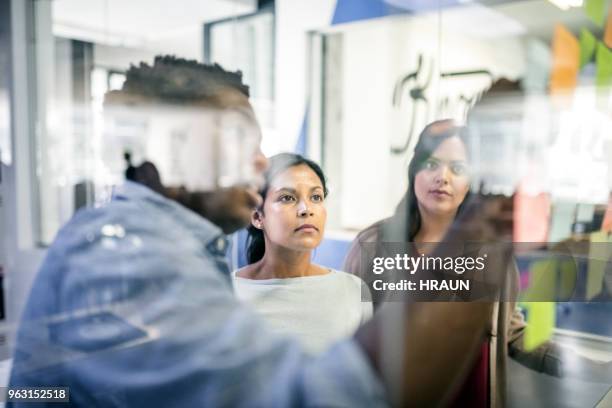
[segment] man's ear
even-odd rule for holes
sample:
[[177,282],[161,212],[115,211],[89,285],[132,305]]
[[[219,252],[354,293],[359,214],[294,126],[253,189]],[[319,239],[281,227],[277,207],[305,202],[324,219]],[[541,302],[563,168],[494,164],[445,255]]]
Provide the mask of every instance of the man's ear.
[[263,230],[263,217],[260,210],[254,210],[252,213],[251,219],[251,223],[254,227],[258,229]]

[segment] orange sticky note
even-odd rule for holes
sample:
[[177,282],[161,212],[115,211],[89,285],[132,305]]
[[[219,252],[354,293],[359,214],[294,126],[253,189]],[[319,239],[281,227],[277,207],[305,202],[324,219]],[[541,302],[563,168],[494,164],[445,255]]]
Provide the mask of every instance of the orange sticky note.
[[556,24],[554,32],[554,37],[552,43],[553,54],[552,63],[552,70],[550,80],[550,88],[551,94],[565,94],[573,92],[577,84],[577,79],[580,66],[580,48],[578,40],[574,35],[561,24]]
[[612,7],[611,7],[608,13],[607,17],[604,31],[603,42],[610,48],[612,48]]

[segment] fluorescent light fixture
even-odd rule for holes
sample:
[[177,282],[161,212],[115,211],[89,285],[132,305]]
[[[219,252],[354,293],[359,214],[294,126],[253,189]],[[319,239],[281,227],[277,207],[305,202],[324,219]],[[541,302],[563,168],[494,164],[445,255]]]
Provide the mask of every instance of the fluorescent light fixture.
[[582,7],[583,5],[583,0],[549,0],[549,3],[550,2],[558,7],[563,10],[568,10],[569,8],[573,8]]
[[55,36],[91,42],[97,44],[102,44],[110,46],[119,46],[139,48],[145,48],[146,42],[144,38],[128,34],[122,34],[106,32],[105,30],[92,27],[88,27],[55,21],[53,24],[53,33]]

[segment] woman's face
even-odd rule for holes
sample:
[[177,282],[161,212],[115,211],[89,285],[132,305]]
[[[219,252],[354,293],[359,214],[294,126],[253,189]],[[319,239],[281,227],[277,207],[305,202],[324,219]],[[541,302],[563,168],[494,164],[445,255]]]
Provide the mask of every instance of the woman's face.
[[278,174],[271,182],[264,202],[263,213],[259,213],[254,216],[253,223],[256,227],[262,228],[268,241],[279,246],[296,250],[312,250],[319,245],[323,237],[327,214],[324,199],[324,189],[321,181],[315,172],[307,165],[302,164],[297,166],[293,166]]
[[454,216],[458,208],[463,201],[469,189],[469,179],[466,147],[459,137],[453,136],[443,141],[435,150],[430,157],[422,166],[415,177],[415,192],[420,212],[436,216]]

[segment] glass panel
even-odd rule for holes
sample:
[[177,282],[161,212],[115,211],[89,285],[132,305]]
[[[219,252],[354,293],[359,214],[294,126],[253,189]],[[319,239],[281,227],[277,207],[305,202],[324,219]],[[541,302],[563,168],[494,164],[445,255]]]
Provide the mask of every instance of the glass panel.
[[[205,23],[229,17],[252,13],[255,6],[253,1],[220,1],[207,2],[189,1],[180,11],[175,9],[170,15],[161,15],[155,7],[165,8],[161,1],[156,7],[142,2],[128,4],[112,0],[97,0],[86,5],[74,0],[55,0],[51,2],[35,2],[35,19],[37,35],[37,104],[38,128],[37,140],[39,208],[40,215],[39,242],[44,245],[50,243],[61,225],[69,219],[77,209],[108,198],[109,187],[121,181],[126,165],[123,153],[130,151],[135,165],[149,158],[151,146],[144,141],[150,137],[145,123],[121,122],[119,136],[113,136],[104,128],[103,111],[104,94],[108,91],[120,89],[125,79],[125,73],[131,64],[152,63],[154,56],[164,54],[203,61],[203,28]],[[245,45],[245,50],[252,50],[254,44],[263,44],[262,52],[255,54],[263,60],[251,62],[244,75],[254,84],[252,88],[268,113],[272,112],[271,86],[273,73],[269,68],[272,59],[270,22],[272,13],[253,20],[241,37],[242,26],[235,28],[233,23],[227,24],[230,36],[225,38]],[[224,60],[230,70],[244,60],[234,61]],[[245,54],[239,50],[234,56]],[[262,41],[262,34],[268,42]]]
[[[36,281],[19,334],[15,371],[26,385],[61,385],[68,378],[75,405],[242,405],[302,405],[376,406],[403,397],[416,406],[488,406],[593,406],[610,388],[612,349],[610,232],[612,228],[612,138],[609,131],[612,96],[612,27],[605,1],[397,0],[311,2],[278,1],[276,9],[261,7],[264,1],[233,0],[185,1],[180,8],[168,1],[73,0],[31,1],[35,14],[36,78],[31,78],[34,118],[40,244],[49,245],[60,228],[81,208],[100,206],[73,221],[52,251]],[[160,54],[220,64],[229,70],[242,70],[263,135],[263,150],[268,154],[290,144],[321,163],[329,181],[327,198],[316,166],[309,162],[284,167],[283,155],[273,158],[265,203],[246,187],[262,186],[263,159],[258,154],[259,128],[242,93],[228,90],[226,73],[197,65],[209,74],[200,84],[184,59],[155,57]],[[250,222],[249,267],[231,272],[227,263],[228,240],[204,217],[228,233]],[[477,283],[482,292],[458,293],[419,278],[433,271]],[[359,335],[325,354],[328,346],[354,333],[377,309],[376,324],[360,329]],[[417,262],[451,260],[441,271]],[[280,133],[280,123],[294,125],[295,134]],[[173,392],[156,393],[158,385],[178,385]],[[421,401],[415,397],[436,387],[440,390]],[[0,90],[0,150],[2,145],[2,94]],[[277,27],[290,33],[276,38]]]
[[[609,257],[610,249],[610,214],[612,191],[612,138],[607,130],[611,123],[611,77],[608,70],[611,45],[606,1],[535,1],[456,1],[439,8],[417,1],[383,2],[396,8],[377,8],[376,13],[393,15],[380,18],[350,20],[350,11],[359,14],[355,9],[337,7],[350,22],[319,31],[324,46],[312,48],[311,61],[323,60],[318,75],[311,75],[310,92],[314,95],[309,108],[321,123],[321,132],[310,130],[311,145],[320,146],[315,156],[319,156],[334,188],[328,202],[330,236],[352,236],[367,229],[358,239],[371,240],[375,223],[384,220],[383,227],[400,231],[399,241],[422,239],[422,217],[415,221],[405,208],[418,208],[419,214],[429,211],[426,199],[420,200],[416,178],[409,182],[409,166],[425,125],[437,120],[452,119],[465,127],[462,139],[467,150],[470,193],[513,196],[513,212],[508,215],[509,239],[518,244],[514,251],[519,273],[521,309],[529,324],[525,341],[548,345],[544,340],[567,346],[561,354],[571,379],[543,379],[513,360],[509,367],[509,393],[511,406],[546,404],[558,406],[594,406],[610,387],[609,380],[588,378],[589,366],[566,348],[597,361],[612,360],[612,322],[602,317],[612,315],[609,299],[612,294]],[[365,269],[370,289],[379,276]],[[572,258],[573,269],[568,267],[558,259]],[[435,166],[452,170],[449,164],[439,160]],[[554,267],[542,270],[542,260],[553,263]],[[417,189],[410,202],[410,187]]]
[[229,70],[239,70],[243,72],[245,82],[249,84],[251,101],[261,126],[264,140],[264,153],[266,150],[266,146],[273,135],[275,125],[274,108],[274,13],[272,7],[259,11],[255,14],[218,22],[207,24],[209,36],[208,43],[209,52],[208,61],[218,63]]

